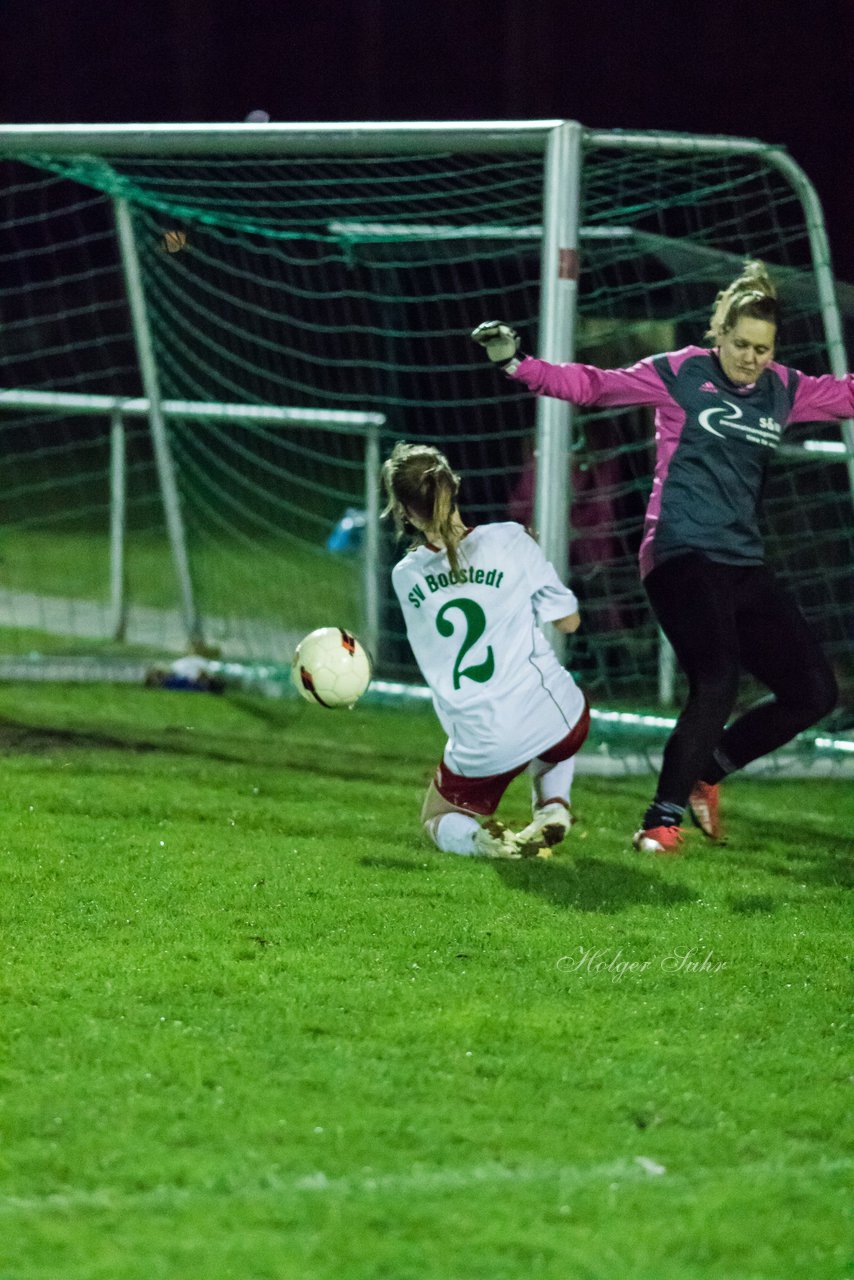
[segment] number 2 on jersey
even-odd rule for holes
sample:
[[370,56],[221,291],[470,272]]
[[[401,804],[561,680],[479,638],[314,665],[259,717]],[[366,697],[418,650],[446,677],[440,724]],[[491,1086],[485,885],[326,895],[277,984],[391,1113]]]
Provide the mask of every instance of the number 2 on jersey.
[[466,633],[462,644],[457,654],[453,671],[453,686],[456,691],[460,688],[461,677],[465,677],[479,683],[486,683],[495,671],[493,648],[488,646],[486,659],[479,664],[463,668],[462,663],[465,656],[486,630],[486,618],[483,610],[474,600],[462,597],[448,601],[437,614],[436,625],[439,634],[445,637],[453,636],[455,628],[453,623],[446,618],[450,610],[457,609],[463,614],[466,624]]

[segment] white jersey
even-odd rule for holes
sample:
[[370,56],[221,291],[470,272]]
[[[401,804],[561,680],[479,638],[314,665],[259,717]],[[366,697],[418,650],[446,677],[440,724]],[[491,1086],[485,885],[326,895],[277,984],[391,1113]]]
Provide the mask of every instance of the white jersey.
[[561,666],[539,626],[575,613],[579,604],[535,542],[518,523],[505,522],[474,527],[459,546],[460,572],[451,571],[446,551],[423,546],[409,552],[393,569],[392,582],[404,615],[409,643],[432,694],[435,711],[448,736],[444,759],[450,770],[464,777],[482,777],[504,772],[530,761],[562,740],[576,725],[584,709],[584,697],[570,674]]

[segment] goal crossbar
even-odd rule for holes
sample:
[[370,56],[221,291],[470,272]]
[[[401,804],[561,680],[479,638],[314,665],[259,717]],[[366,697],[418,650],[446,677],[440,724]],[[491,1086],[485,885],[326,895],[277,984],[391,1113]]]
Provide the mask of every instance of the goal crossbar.
[[[537,353],[555,362],[584,358],[575,351],[598,346],[597,363],[621,364],[641,345],[688,331],[707,285],[728,278],[747,256],[762,257],[780,281],[798,343],[820,353],[819,368],[847,371],[839,313],[854,314],[854,291],[834,282],[821,207],[810,180],[783,148],[750,138],[592,129],[570,119],[234,124],[0,125],[0,155],[51,175],[44,183],[69,180],[113,200],[137,370],[119,346],[107,379],[74,376],[79,386],[126,392],[125,397],[30,391],[39,328],[29,312],[0,395],[0,412],[104,415],[113,420],[149,418],[171,541],[182,544],[178,495],[170,497],[172,440],[209,484],[205,464],[235,436],[248,458],[244,432],[185,431],[182,422],[328,430],[339,436],[362,436],[377,459],[384,433],[452,438],[464,453],[471,435],[440,416],[458,405],[484,413],[491,452],[483,457],[477,483],[491,494],[498,465],[519,470],[524,448],[537,460],[519,472],[534,478],[531,518],[549,558],[559,565],[609,538],[621,539],[632,512],[642,431],[627,416],[611,428],[620,435],[625,507],[611,528],[582,533],[569,549],[571,503],[585,517],[585,466],[609,503],[609,477],[594,473],[614,444],[596,415],[574,421],[571,406],[542,397],[524,419],[507,396],[481,394],[458,343],[471,324],[459,298],[506,299],[521,333],[537,331]],[[838,528],[846,467],[854,494],[854,424],[845,423],[840,438],[787,442],[780,451],[814,466],[793,468],[805,519],[815,499],[813,475],[830,463],[826,502]],[[190,577],[175,554],[189,634],[198,627]],[[19,183],[21,228],[42,197],[40,184]],[[187,253],[166,251],[161,238],[185,222]],[[311,404],[363,405],[387,414],[287,406],[304,398]],[[290,451],[285,429],[274,443],[259,429],[251,448]],[[360,471],[360,450],[342,442],[334,448]],[[682,210],[695,210],[721,231],[712,236]],[[626,593],[619,567],[608,590],[622,602]],[[331,307],[349,319],[348,335],[340,340],[338,319]],[[615,337],[604,322],[616,313],[623,337]],[[48,358],[61,348],[61,342],[42,342]],[[93,279],[102,270],[95,238]],[[676,279],[677,306],[666,292]]]
[[[253,422],[259,425],[279,425],[315,427],[341,434],[365,435],[382,428],[386,422],[385,414],[372,412],[165,399],[158,402],[163,417],[203,421]],[[36,391],[24,389],[0,389],[0,409],[18,409],[87,416],[120,414],[130,417],[148,417],[151,409],[150,398],[143,396],[129,398],[107,395]]]

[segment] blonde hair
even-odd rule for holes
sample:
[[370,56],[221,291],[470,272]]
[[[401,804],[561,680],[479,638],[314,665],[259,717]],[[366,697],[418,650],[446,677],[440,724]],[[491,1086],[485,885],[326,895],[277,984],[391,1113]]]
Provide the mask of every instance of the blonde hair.
[[726,288],[718,293],[712,311],[706,338],[716,341],[735,326],[741,318],[746,317],[767,321],[777,327],[780,322],[780,311],[777,299],[777,290],[770,278],[764,263],[759,260],[746,260],[741,275]]
[[458,549],[462,536],[453,518],[457,509],[456,498],[460,485],[460,477],[452,469],[446,457],[434,446],[398,442],[382,467],[382,477],[388,503],[382,515],[392,517],[399,536],[410,535],[412,548],[426,544],[428,540],[427,534],[412,524],[408,517],[410,511],[440,538],[446,549],[451,569],[456,572],[460,568]]

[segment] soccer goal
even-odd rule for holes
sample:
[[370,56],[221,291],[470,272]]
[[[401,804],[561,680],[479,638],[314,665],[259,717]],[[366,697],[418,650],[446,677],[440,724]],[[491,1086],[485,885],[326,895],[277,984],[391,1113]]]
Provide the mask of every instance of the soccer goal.
[[[845,371],[844,319],[854,315],[854,286],[835,285],[819,201],[805,174],[782,149],[743,139],[599,131],[569,121],[440,124],[1,126],[2,185],[0,430],[5,464],[0,652],[110,659],[215,646],[224,659],[281,670],[302,633],[336,622],[361,633],[388,679],[414,675],[387,577],[395,549],[379,521],[378,469],[383,452],[398,438],[437,442],[465,474],[464,511],[470,521],[510,518],[532,525],[581,598],[586,622],[570,660],[597,703],[625,710],[670,702],[675,676],[638,583],[636,556],[651,467],[652,420],[644,410],[575,413],[564,403],[534,399],[496,376],[467,337],[475,323],[497,314],[521,331],[526,349],[556,360],[576,358],[611,366],[703,338],[712,297],[748,256],[764,258],[779,283],[786,316],[783,358],[809,372]],[[766,504],[769,546],[845,677],[854,638],[854,428],[799,428],[775,459]]]

